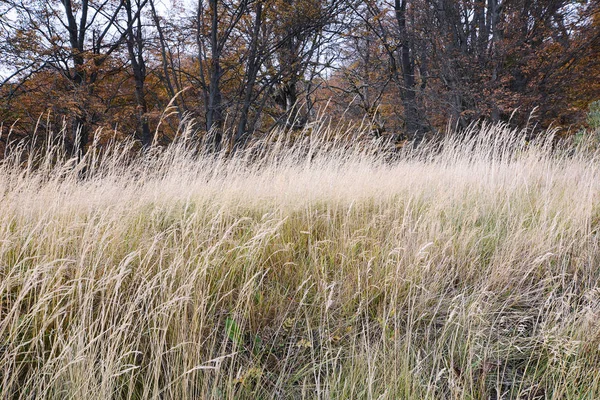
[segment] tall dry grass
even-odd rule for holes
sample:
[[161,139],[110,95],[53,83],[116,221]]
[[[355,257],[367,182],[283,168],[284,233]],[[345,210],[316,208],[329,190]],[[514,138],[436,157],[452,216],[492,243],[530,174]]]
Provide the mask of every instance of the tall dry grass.
[[0,167],[0,398],[77,399],[600,399],[600,155],[588,149],[553,149],[550,140],[525,141],[525,133],[489,125],[389,157],[375,145],[346,145],[346,141],[318,140],[328,127],[313,127],[312,135],[290,147],[285,140],[265,141],[231,157],[197,154],[192,141],[184,138],[164,150],[152,149],[132,159],[127,144],[99,151],[95,144],[81,162],[66,157],[52,139],[41,153],[16,146]]

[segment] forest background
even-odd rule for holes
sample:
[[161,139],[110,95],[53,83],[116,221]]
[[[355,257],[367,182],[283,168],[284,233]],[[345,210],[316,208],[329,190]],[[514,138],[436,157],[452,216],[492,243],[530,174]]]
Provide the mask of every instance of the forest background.
[[443,132],[448,125],[463,128],[476,121],[507,122],[516,126],[556,127],[565,136],[595,124],[600,95],[600,2],[596,1],[536,0],[140,0],[3,0],[0,4],[0,120],[2,124],[0,152],[9,140],[63,130],[66,149],[84,149],[94,140],[101,144],[113,138],[133,138],[144,146],[171,142],[183,121],[193,121],[197,132],[213,149],[234,149],[277,129],[310,132],[310,124],[318,119],[328,118],[334,123],[363,125],[373,136],[389,138],[398,144]]

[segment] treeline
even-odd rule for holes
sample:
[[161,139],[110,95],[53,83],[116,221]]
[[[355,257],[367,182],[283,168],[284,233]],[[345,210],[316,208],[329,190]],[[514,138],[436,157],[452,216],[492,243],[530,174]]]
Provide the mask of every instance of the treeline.
[[375,135],[390,135],[396,140],[417,139],[444,129],[448,123],[465,126],[477,120],[508,121],[521,125],[531,118],[542,128],[552,125],[568,128],[583,125],[588,104],[600,98],[600,1],[551,0],[194,0],[3,0],[0,6],[0,115],[5,143],[9,129],[14,137],[64,129],[67,135],[65,145],[72,149],[88,146],[93,136],[126,138],[132,135],[143,145],[171,141],[183,119],[192,120],[211,147],[233,149],[276,128],[301,129],[317,118],[330,118],[335,122],[364,122]]

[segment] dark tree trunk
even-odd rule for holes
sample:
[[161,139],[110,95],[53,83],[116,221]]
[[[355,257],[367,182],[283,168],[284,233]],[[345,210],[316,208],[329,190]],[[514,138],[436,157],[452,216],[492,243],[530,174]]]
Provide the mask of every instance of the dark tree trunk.
[[222,70],[220,62],[221,54],[221,45],[219,41],[218,30],[219,30],[218,21],[219,16],[218,13],[217,0],[209,0],[211,21],[211,33],[210,37],[211,53],[210,70],[209,93],[208,99],[206,120],[207,130],[212,136],[212,141],[211,145],[213,150],[218,151],[221,149],[223,131],[223,124],[224,120],[222,104],[222,98],[220,85],[220,81],[222,74]]
[[400,88],[400,94],[404,109],[405,124],[405,128],[408,135],[417,144],[423,140],[427,126],[421,121],[416,95],[416,83],[414,69],[414,62],[406,25],[406,12],[407,0],[395,0],[394,8],[400,41],[399,51],[403,85]]
[[[153,140],[153,136],[150,130],[147,115],[148,110],[145,95],[146,66],[143,51],[144,44],[143,40],[141,18],[137,18],[137,24],[135,32],[133,26],[135,22],[134,17],[131,0],[126,0],[126,8],[128,21],[127,32],[127,46],[135,84],[136,111],[138,122],[138,127],[141,138],[142,145],[145,147],[151,146]],[[137,1],[137,13],[140,13],[141,9],[145,4]]]
[[249,137],[248,126],[248,116],[253,97],[253,92],[261,62],[258,52],[258,45],[260,30],[262,23],[262,3],[258,3],[256,7],[256,12],[250,48],[247,65],[246,80],[244,99],[236,133],[234,147],[243,146]]
[[[71,0],[62,0],[63,5],[67,20],[67,28],[69,36],[69,42],[71,46],[71,58],[73,61],[73,68],[71,72],[68,76],[74,86],[73,90],[79,101],[78,110],[72,120],[71,139],[70,152],[81,160],[89,135],[89,129],[88,122],[85,116],[85,101],[87,86],[84,63],[83,50],[85,31],[85,25],[87,17],[88,1],[84,0],[81,5],[82,9],[81,20],[79,26],[76,20]],[[79,97],[83,95],[84,98]]]
[[[76,114],[72,120],[72,137],[69,151],[76,152],[78,159],[82,157],[89,139],[91,127],[94,117],[90,117],[88,108],[89,98],[93,93],[93,86],[98,76],[97,69],[104,63],[111,53],[117,49],[126,34],[126,29],[111,45],[107,45],[102,42],[115,26],[115,23],[125,2],[120,2],[110,14],[106,14],[102,7],[90,9],[89,0],[82,0],[79,7],[75,7],[71,0],[61,0],[66,18],[66,24],[63,20],[62,23],[67,29],[70,47],[70,58],[73,63],[73,68],[67,65],[60,68],[62,72],[71,82],[73,86],[73,93],[78,104]],[[86,60],[84,56],[86,52],[86,38],[92,22],[102,13],[107,20],[103,30],[94,33],[93,42],[91,50],[94,55],[93,63],[95,68],[89,73],[86,67]],[[89,10],[93,10],[92,15],[88,15]],[[79,22],[75,17],[79,12]],[[139,11],[135,16],[139,20]]]

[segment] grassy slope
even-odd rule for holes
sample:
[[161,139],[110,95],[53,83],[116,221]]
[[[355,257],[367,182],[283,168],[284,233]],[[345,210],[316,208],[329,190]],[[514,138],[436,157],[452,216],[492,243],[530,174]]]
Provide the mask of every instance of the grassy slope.
[[[84,181],[71,160],[23,172],[8,160],[0,169],[0,397],[99,399],[117,398],[214,399],[296,398],[435,399],[595,399],[600,397],[600,243],[597,230],[600,224],[600,162],[596,154],[551,152],[545,143],[525,143],[519,135],[499,128],[485,128],[474,140],[447,139],[441,152],[406,152],[399,161],[387,162],[367,151],[313,143],[292,151],[276,147],[259,157],[262,163],[204,157],[195,161],[182,144],[125,166],[117,152],[95,162]],[[58,157],[43,155],[38,164]]]

